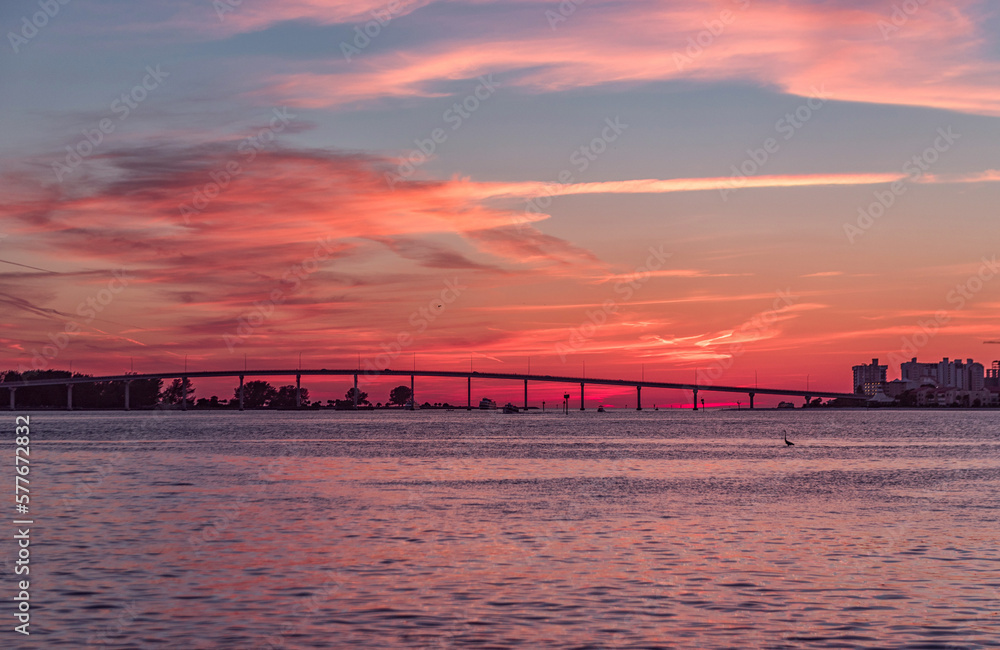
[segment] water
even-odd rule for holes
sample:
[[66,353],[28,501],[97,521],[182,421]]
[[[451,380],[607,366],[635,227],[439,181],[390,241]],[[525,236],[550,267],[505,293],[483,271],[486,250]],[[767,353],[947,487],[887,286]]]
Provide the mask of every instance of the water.
[[[996,412],[884,411],[537,413],[512,415],[440,411],[409,413],[37,413],[32,416],[32,647],[199,648],[454,647],[611,648],[978,648],[1000,646],[1000,445]],[[14,550],[9,540],[2,548],[8,590]],[[786,449],[782,428],[797,445]]]

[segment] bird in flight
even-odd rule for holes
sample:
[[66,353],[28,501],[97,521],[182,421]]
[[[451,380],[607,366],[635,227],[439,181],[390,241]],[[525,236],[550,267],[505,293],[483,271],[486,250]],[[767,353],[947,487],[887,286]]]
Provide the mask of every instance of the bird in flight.
[[794,446],[794,443],[788,440],[787,437],[787,431],[783,429],[784,437],[784,441],[787,446]]

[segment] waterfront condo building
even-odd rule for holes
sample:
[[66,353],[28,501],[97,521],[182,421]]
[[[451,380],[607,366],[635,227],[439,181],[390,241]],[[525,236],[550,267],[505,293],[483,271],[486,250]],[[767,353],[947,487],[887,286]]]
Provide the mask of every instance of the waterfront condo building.
[[886,381],[887,365],[879,365],[877,357],[875,358],[870,365],[858,365],[853,367],[853,384],[855,393],[862,393],[870,397],[874,396]]
[[919,363],[914,356],[910,362],[901,363],[901,379],[906,382],[908,388],[918,388],[925,385],[931,385],[941,388],[954,388],[967,391],[982,391],[985,385],[985,369],[983,365],[970,359],[963,361],[959,359],[951,361],[946,356],[942,361],[935,363]]

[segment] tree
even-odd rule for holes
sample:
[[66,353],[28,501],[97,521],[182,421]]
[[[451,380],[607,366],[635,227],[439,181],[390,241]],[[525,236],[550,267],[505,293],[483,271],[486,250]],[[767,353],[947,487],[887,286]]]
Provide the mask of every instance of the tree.
[[368,405],[370,404],[367,398],[368,394],[352,386],[345,395],[346,400],[352,404],[354,403],[354,394],[356,390],[358,394],[357,404],[361,405]]
[[[75,408],[120,408],[124,407],[125,381],[78,383],[73,386],[73,404]],[[27,408],[40,407],[64,407],[67,401],[65,385],[55,385],[36,387],[22,387],[16,393],[16,406]],[[162,387],[162,379],[131,380],[130,395],[130,408],[155,407],[159,401]],[[21,380],[54,379],[76,377],[89,377],[90,375],[57,370],[28,370],[23,373],[12,371],[0,371],[0,399],[7,398],[7,393],[3,389],[3,383]],[[177,400],[180,395],[178,382]]]
[[152,407],[156,405],[158,397],[162,389],[162,379],[142,379],[140,380],[132,380],[129,391],[130,401],[130,408]]
[[[51,407],[61,407],[66,405],[66,386],[53,385],[47,386],[23,387],[16,391],[16,403],[18,407],[27,408],[48,406]],[[68,378],[72,376],[70,372],[58,370],[27,370],[18,377],[26,381],[44,379],[53,379]],[[8,370],[4,378],[6,382],[15,381],[14,377],[17,373]]]
[[160,395],[161,400],[165,403],[170,404],[178,404],[182,402],[184,395],[185,388],[186,390],[187,399],[189,403],[194,403],[194,390],[192,389],[190,380],[186,378],[175,378],[171,384]]
[[[266,381],[258,380],[254,380],[244,384],[244,408],[262,408],[268,405],[273,398],[277,396],[277,390]],[[232,403],[239,405],[240,395],[240,391],[238,387],[234,392],[234,396]]]
[[391,390],[389,397],[389,403],[402,406],[408,403],[412,395],[412,392],[410,388],[404,385],[401,385]]
[[[293,385],[286,385],[281,387],[270,401],[269,407],[273,408],[292,408],[296,407],[296,387]],[[300,392],[302,406],[308,405],[308,389],[301,387]]]

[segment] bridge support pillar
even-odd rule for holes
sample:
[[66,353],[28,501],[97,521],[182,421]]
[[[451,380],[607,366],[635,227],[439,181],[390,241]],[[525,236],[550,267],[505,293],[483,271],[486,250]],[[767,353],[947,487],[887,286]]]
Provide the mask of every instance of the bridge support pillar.
[[584,384],[582,381],[580,384],[580,410],[583,411],[585,410],[584,401]]
[[358,375],[354,373],[354,382],[353,403],[353,407],[356,411],[358,407],[359,394],[358,385]]
[[296,374],[295,407],[297,408],[301,408],[301,375]]
[[642,409],[641,398],[641,390],[642,386],[638,386],[636,387],[637,393],[637,411],[641,411]]
[[754,408],[754,401],[755,393],[751,392],[749,394],[749,407],[752,411]]
[[805,395],[804,397],[805,401],[805,405],[808,406],[811,400],[811,395]]
[[131,381],[125,381],[124,404],[124,410],[129,412],[130,408],[130,387]]
[[187,400],[188,393],[188,380],[186,376],[183,375],[181,389],[182,387],[182,411],[187,411],[188,399]]
[[411,375],[411,393],[410,410],[415,410],[416,405],[415,398],[415,390],[414,375]]
[[527,412],[528,408],[528,381],[526,378],[524,381],[524,411]]
[[239,410],[242,411],[244,410],[244,376],[240,374],[239,379]]
[[467,411],[471,411],[471,376],[467,378]]
[[698,410],[698,389],[696,388],[694,389],[693,390],[693,410],[696,411]]
[[66,409],[70,411],[73,410],[72,395],[73,384],[67,384],[67,404]]
[[15,397],[16,387],[8,387],[9,395],[9,407],[11,411],[15,411]]

